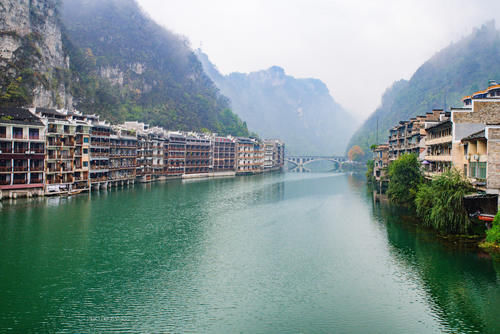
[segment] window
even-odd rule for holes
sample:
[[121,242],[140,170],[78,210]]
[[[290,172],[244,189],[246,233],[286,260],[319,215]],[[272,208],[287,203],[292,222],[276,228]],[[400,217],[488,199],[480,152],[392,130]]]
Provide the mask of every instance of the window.
[[469,165],[469,171],[470,177],[475,178],[476,178],[477,173],[476,172],[477,166],[477,162],[471,162]]
[[89,138],[88,137],[84,137],[83,140],[84,143],[89,143]]
[[13,138],[18,139],[23,139],[23,129],[21,128],[14,127],[13,130]]
[[482,179],[486,179],[486,175],[487,163],[485,162],[479,162],[479,173],[478,178]]
[[463,170],[464,172],[464,176],[467,177],[467,171],[468,167],[467,169],[467,164],[464,164]]
[[88,167],[88,161],[84,161],[83,163],[83,167]]
[[34,129],[30,128],[29,131],[29,139],[36,140],[40,139],[39,138],[39,129]]
[[83,149],[83,154],[88,154],[88,149],[86,148]]

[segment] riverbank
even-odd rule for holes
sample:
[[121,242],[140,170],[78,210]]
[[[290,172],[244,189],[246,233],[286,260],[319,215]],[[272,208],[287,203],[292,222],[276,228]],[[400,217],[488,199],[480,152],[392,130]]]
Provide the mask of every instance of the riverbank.
[[0,188],[0,201],[9,199],[43,197],[63,197],[77,195],[82,193],[86,193],[103,189],[120,188],[133,186],[137,183],[145,183],[166,182],[174,180],[206,179],[229,178],[252,175],[257,175],[283,172],[283,170],[280,166],[279,168],[272,168],[256,173],[238,173],[234,171],[185,174],[177,176],[159,176],[151,175],[147,177],[142,176],[135,179],[117,180],[110,180],[92,183],[88,189],[79,189],[60,191],[47,192],[41,191],[35,191],[37,192],[23,190],[11,191],[3,191]]
[[[500,251],[500,245],[486,241],[486,232],[487,230],[483,222],[477,219],[471,219],[471,223],[475,232],[480,234],[464,234],[444,233],[428,226],[424,226],[422,220],[418,215],[414,208],[411,208],[407,206],[398,205],[391,202],[388,196],[380,191],[374,184],[368,183],[368,188],[372,193],[374,203],[380,203],[385,205],[403,208],[408,211],[409,218],[415,225],[428,230],[430,232],[435,234],[438,238],[447,242],[469,244],[482,249],[486,251],[495,253]],[[481,230],[484,232],[479,233]]]

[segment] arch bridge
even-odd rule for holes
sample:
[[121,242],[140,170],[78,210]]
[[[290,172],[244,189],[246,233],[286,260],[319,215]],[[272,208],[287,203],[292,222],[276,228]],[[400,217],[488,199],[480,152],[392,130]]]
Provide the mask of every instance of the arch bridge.
[[346,157],[340,156],[288,156],[285,160],[288,164],[293,166],[293,168],[289,168],[291,171],[308,172],[312,171],[306,167],[308,164],[320,161],[326,161],[334,163],[336,166],[337,171],[342,168],[342,165],[349,162]]

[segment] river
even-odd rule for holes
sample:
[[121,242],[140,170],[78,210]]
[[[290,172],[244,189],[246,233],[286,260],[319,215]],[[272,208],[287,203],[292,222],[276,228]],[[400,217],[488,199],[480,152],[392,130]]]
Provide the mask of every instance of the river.
[[105,331],[191,333],[473,333],[500,333],[500,262],[473,246],[440,240],[431,231],[417,228],[404,210],[374,202],[361,176],[327,173],[296,174],[286,173],[251,177],[142,185],[67,198],[49,198],[2,203],[0,210],[0,332],[101,332]]

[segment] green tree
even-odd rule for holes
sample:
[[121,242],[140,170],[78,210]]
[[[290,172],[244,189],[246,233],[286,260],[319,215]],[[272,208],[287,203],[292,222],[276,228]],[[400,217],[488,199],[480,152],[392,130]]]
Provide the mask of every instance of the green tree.
[[367,168],[366,176],[367,178],[368,183],[373,183],[375,180],[373,173],[374,173],[374,160],[368,160],[366,164]]
[[423,179],[419,161],[416,155],[412,154],[404,154],[390,165],[388,173],[389,181],[389,186],[387,192],[387,194],[391,201],[398,204],[409,205],[413,205],[418,188]]
[[462,175],[459,171],[453,169],[442,174],[434,178],[431,182],[420,185],[415,201],[417,213],[424,224],[442,232],[449,233],[467,233],[470,229],[470,220],[464,204],[464,196],[474,191],[472,185]]
[[487,231],[487,235],[486,240],[489,244],[490,243],[500,246],[500,212],[498,212],[495,217],[493,223],[492,227],[491,229]]

